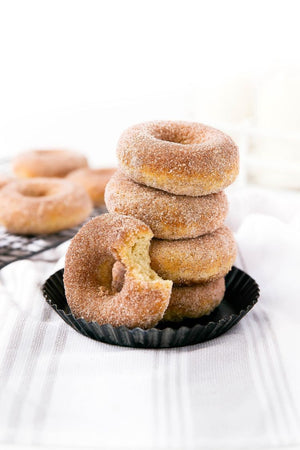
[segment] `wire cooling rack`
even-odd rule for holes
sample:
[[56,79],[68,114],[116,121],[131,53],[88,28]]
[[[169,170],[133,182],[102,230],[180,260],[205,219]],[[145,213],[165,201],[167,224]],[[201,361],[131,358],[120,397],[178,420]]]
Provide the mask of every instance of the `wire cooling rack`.
[[[0,227],[0,269],[11,263],[21,259],[29,258],[37,254],[56,247],[62,243],[72,238],[76,234],[83,224],[80,225],[73,228],[67,229],[57,233],[48,235],[44,235],[22,236],[8,233],[4,228]],[[105,207],[94,209],[91,215],[87,220],[87,221],[96,216],[106,212]]]
[[[21,259],[29,258],[37,254],[56,247],[62,243],[72,238],[77,232],[83,224],[77,226],[54,234],[44,235],[21,236],[9,233],[2,227],[0,227],[0,269],[11,263]],[[0,173],[9,173],[10,167],[10,160],[0,160]],[[86,221],[90,220],[91,218],[104,213],[106,211],[105,207],[101,207],[94,209],[90,217]]]

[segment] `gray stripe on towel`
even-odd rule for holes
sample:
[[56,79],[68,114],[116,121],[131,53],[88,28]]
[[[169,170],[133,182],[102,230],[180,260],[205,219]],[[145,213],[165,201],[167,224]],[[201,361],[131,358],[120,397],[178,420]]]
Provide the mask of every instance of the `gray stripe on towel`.
[[8,430],[7,436],[5,440],[7,442],[15,442],[17,438],[17,431],[19,427],[23,409],[26,407],[26,401],[34,375],[45,337],[48,317],[49,319],[49,308],[45,306],[42,313],[41,321],[36,326],[31,345],[30,351],[26,360],[23,373],[21,379],[18,389],[16,391],[14,399],[9,413]]
[[63,352],[66,343],[68,330],[66,324],[62,322],[58,329],[54,346],[46,373],[44,382],[41,394],[39,403],[37,405],[36,410],[33,421],[33,433],[32,445],[37,445],[41,443],[41,437],[44,425],[46,420],[48,408],[51,399],[58,369],[60,358]]
[[22,335],[24,330],[25,324],[25,318],[18,316],[15,321],[15,325],[12,328],[9,340],[4,357],[3,358],[0,369],[0,397],[4,389],[9,378],[14,365],[19,347],[22,339]]

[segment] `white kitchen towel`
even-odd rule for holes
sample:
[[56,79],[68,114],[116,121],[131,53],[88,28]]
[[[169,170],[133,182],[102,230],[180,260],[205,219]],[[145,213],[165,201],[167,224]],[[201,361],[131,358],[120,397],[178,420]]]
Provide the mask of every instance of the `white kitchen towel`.
[[228,223],[234,230],[238,245],[239,255],[236,264],[251,275],[260,284],[261,296],[259,302],[243,320],[223,336],[202,344],[176,349],[148,350],[116,347],[94,341],[75,332],[46,304],[41,293],[41,286],[47,277],[63,264],[57,260],[65,253],[66,245],[30,260],[17,262],[3,269],[0,276],[0,443],[14,445],[109,449],[225,449],[297,448],[300,443],[300,363],[299,359],[300,321],[300,197],[251,189],[230,193],[231,206]]

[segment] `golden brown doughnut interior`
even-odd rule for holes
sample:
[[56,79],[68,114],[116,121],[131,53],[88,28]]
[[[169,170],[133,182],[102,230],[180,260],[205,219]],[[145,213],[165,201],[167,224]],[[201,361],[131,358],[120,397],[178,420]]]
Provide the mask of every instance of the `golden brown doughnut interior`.
[[54,179],[48,182],[43,179],[43,181],[39,181],[36,179],[32,182],[19,184],[16,189],[19,194],[26,197],[34,197],[32,198],[44,197],[57,194],[61,191],[61,186],[56,182],[55,184]]
[[[124,282],[125,274],[130,272],[133,277],[145,281],[162,281],[162,279],[152,270],[150,265],[149,248],[149,237],[139,236],[133,246],[124,249],[120,255],[122,263],[115,260],[113,256],[110,254],[103,255],[103,260],[101,260],[98,271],[98,280],[101,290],[102,288],[111,293],[121,290]],[[119,278],[119,267],[123,267],[122,283],[116,280],[116,272]]]
[[145,281],[161,281],[161,279],[151,267],[150,264],[149,250],[150,242],[148,236],[139,236],[136,241],[132,247],[124,248],[123,252],[119,254],[126,269],[126,271],[130,271],[135,278],[139,278]]

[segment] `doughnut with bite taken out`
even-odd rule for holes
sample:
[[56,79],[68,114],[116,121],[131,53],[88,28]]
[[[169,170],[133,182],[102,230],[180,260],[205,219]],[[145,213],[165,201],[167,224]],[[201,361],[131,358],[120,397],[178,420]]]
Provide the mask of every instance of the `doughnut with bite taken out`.
[[[211,313],[221,302],[224,296],[225,290],[225,279],[223,277],[207,283],[195,284],[191,286],[181,286],[173,284],[170,300],[163,318],[164,321],[172,321],[177,322],[187,318],[198,318]],[[124,266],[120,262],[116,262],[113,268],[113,284],[117,290],[121,290],[123,284],[126,271]]]
[[[83,226],[72,240],[66,255],[64,275],[64,284],[67,301],[73,314],[78,318],[83,318],[88,321],[94,321],[101,325],[110,324],[115,327],[123,325],[129,328],[140,327],[146,329],[155,326],[162,318],[168,305],[172,287],[172,282],[161,279],[150,267],[149,246],[153,234],[149,227],[138,219],[118,214],[104,214],[93,219]],[[116,290],[112,282],[112,270],[116,261],[122,262],[126,269],[123,286],[120,291]]]

